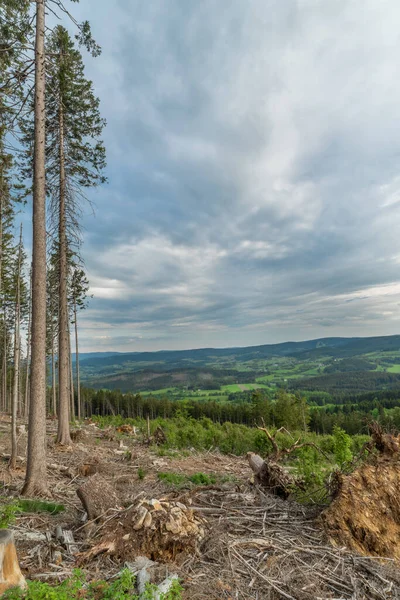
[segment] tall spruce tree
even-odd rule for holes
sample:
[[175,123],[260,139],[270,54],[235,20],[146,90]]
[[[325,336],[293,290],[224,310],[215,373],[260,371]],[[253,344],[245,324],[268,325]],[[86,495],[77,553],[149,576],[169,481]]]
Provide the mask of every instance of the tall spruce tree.
[[33,229],[32,252],[32,303],[30,393],[29,429],[26,478],[22,493],[31,496],[48,494],[47,483],[46,452],[46,192],[45,149],[46,138],[45,125],[45,108],[46,69],[45,50],[45,0],[36,0],[35,49],[34,119],[33,162]]
[[68,300],[69,256],[79,253],[81,202],[86,188],[93,187],[105,182],[103,171],[105,167],[105,148],[100,138],[105,122],[100,116],[99,101],[94,94],[92,83],[85,78],[83,60],[67,30],[61,26],[57,26],[50,36],[47,47],[48,55],[52,57],[47,84],[47,126],[46,157],[48,189],[51,197],[51,214],[53,223],[58,230],[59,275],[58,371],[59,375],[59,405],[57,441],[61,444],[71,444],[69,425],[70,367]]
[[[46,391],[46,160],[48,148],[46,144],[46,61],[52,56],[45,56],[45,38],[51,30],[46,26],[46,8],[73,21],[78,30],[77,40],[95,57],[101,51],[92,38],[89,22],[77,23],[60,0],[1,0],[0,5],[0,129],[5,115],[7,119],[7,131],[17,135],[16,126],[30,111],[33,104],[34,119],[28,153],[31,157],[28,177],[32,177],[33,223],[32,268],[31,354],[30,403],[27,468],[25,483],[22,493],[27,495],[46,494]],[[4,349],[7,350],[7,330],[4,339]]]

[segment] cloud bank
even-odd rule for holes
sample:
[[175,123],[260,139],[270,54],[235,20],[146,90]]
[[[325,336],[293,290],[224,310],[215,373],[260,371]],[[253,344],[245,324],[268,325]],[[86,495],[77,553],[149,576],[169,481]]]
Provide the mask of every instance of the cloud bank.
[[97,214],[85,217],[85,258],[94,297],[82,318],[82,344],[86,351],[109,349],[121,351],[212,346],[245,345],[337,335],[372,335],[400,333],[400,81],[397,73],[400,50],[400,4],[394,0],[286,0],[244,0],[184,2],[180,0],[125,1],[88,0],[77,8],[82,18],[90,18],[95,36],[103,47],[102,57],[87,62],[108,123],[106,134],[109,185],[91,195]]

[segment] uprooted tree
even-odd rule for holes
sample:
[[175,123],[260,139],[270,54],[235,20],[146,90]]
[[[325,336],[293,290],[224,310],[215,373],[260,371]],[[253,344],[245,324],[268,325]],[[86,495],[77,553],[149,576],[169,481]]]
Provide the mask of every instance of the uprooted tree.
[[303,481],[299,478],[293,476],[279,463],[283,458],[288,456],[304,447],[312,447],[322,454],[325,454],[318,446],[311,442],[300,442],[300,440],[294,441],[290,447],[284,448],[280,448],[276,439],[277,434],[283,432],[289,433],[284,427],[280,428],[273,434],[269,431],[262,420],[263,427],[258,426],[259,430],[264,432],[272,446],[272,451],[265,460],[260,456],[250,451],[247,455],[248,462],[254,474],[255,481],[274,494],[285,499],[289,497],[294,487],[303,488]]

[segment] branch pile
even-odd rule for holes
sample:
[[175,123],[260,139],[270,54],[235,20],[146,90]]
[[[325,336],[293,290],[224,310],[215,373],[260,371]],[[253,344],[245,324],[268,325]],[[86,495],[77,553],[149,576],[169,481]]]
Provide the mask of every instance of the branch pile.
[[195,600],[231,598],[245,598],[249,600],[325,600],[329,598],[355,600],[400,600],[400,573],[390,562],[383,564],[371,558],[355,555],[344,548],[336,548],[327,543],[324,533],[315,522],[315,511],[295,503],[267,494],[258,497],[256,492],[231,493],[215,490],[199,491],[193,498],[196,511],[206,514],[211,533],[206,538],[201,548],[201,558],[196,557],[186,562],[180,573],[186,581],[186,597]]

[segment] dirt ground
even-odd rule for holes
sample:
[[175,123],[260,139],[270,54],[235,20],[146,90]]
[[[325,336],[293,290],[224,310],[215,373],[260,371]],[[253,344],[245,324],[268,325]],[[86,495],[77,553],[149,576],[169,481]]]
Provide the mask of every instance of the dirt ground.
[[[95,424],[85,424],[76,435],[76,441],[69,449],[55,446],[56,423],[48,420],[48,443],[49,485],[53,500],[66,506],[66,511],[56,515],[45,513],[19,515],[13,527],[22,570],[27,578],[56,582],[69,576],[78,564],[90,579],[112,577],[134,559],[136,529],[128,531],[132,510],[137,516],[141,506],[156,506],[157,500],[173,514],[185,514],[191,523],[198,521],[196,542],[176,544],[180,554],[161,562],[162,574],[177,573],[183,580],[185,599],[197,600],[278,600],[285,598],[295,600],[340,599],[400,599],[400,570],[396,561],[367,557],[331,544],[322,529],[318,509],[305,507],[264,493],[253,484],[246,459],[212,452],[165,453],[151,449],[133,434],[117,432],[114,428],[100,430]],[[86,523],[84,510],[76,492],[92,472],[98,472],[116,491],[121,502],[119,509],[109,511],[100,522]],[[24,481],[26,433],[20,434],[18,468],[10,473],[8,465],[10,423],[6,418],[0,422],[0,481],[3,486],[1,496],[18,496]],[[200,473],[212,476],[214,484],[195,485],[186,479],[177,485],[159,478],[159,472],[189,476]],[[55,536],[57,527],[73,532],[74,546],[68,546]],[[113,536],[119,540],[118,553],[108,545]]]

